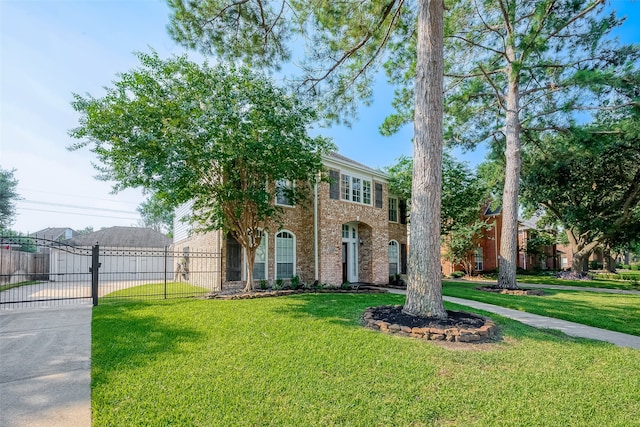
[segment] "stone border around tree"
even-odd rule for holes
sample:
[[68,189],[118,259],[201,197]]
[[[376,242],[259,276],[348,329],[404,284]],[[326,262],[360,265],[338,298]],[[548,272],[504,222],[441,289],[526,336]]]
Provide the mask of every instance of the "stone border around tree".
[[[498,336],[498,328],[492,320],[482,316],[477,316],[485,320],[484,325],[478,328],[460,328],[455,326],[446,328],[428,327],[419,328],[417,327],[409,328],[411,327],[395,324],[391,324],[382,320],[378,320],[374,319],[373,310],[377,307],[370,307],[365,310],[363,317],[363,323],[365,327],[385,333],[425,340],[456,342],[467,343],[481,343],[495,340]],[[395,306],[396,309],[402,306]]]

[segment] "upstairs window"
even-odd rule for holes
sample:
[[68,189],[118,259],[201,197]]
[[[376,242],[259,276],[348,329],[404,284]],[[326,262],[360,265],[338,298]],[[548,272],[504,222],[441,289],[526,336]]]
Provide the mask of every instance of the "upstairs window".
[[341,198],[344,200],[367,205],[371,205],[372,201],[372,182],[364,178],[342,174],[341,177]]
[[294,188],[292,184],[289,180],[284,179],[276,180],[276,204],[284,206],[293,206],[293,204],[286,193]]
[[398,222],[398,199],[396,198],[389,198],[389,221],[392,222]]

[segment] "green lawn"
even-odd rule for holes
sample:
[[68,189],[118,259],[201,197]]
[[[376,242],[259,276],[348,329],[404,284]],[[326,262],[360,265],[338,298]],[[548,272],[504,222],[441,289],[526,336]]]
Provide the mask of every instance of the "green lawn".
[[[470,350],[449,349],[432,343],[383,334],[359,327],[360,317],[367,306],[404,303],[404,296],[385,294],[306,294],[287,297],[229,301],[209,300],[107,304],[94,307],[92,335],[92,413],[94,426],[472,426],[625,426],[640,425],[640,388],[638,384],[640,352],[598,342],[571,338],[555,332],[537,330],[497,316],[491,316],[503,330],[504,341]],[[462,308],[448,303],[450,309]]]
[[22,282],[17,283],[0,285],[0,292],[8,290],[13,288],[31,285],[42,283],[39,281],[26,281]]
[[183,282],[168,282],[165,287],[165,283],[145,284],[131,287],[108,293],[102,298],[125,299],[145,299],[151,297],[162,297],[166,294],[168,298],[176,298],[189,296],[202,295],[211,291],[209,289]]
[[570,280],[560,279],[550,276],[518,275],[517,278],[517,282],[523,284],[529,283],[534,284],[543,284],[558,285],[584,287],[603,288],[617,289],[636,290],[640,291],[640,287],[632,281],[612,280],[599,279],[595,280]]
[[444,281],[443,295],[479,301],[540,315],[547,316],[611,330],[640,336],[640,295],[631,295],[609,294],[590,292],[554,290],[544,289],[545,296],[523,296],[505,295],[475,290],[479,283],[452,282]]

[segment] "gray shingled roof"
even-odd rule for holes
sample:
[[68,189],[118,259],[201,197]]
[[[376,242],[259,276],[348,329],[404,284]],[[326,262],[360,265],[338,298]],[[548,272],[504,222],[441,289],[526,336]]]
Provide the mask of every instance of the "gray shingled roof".
[[111,227],[102,230],[72,238],[64,241],[65,244],[76,246],[91,246],[97,243],[103,247],[147,247],[158,248],[171,245],[173,241],[166,236],[149,228],[129,227]]
[[[65,238],[66,230],[70,229],[69,227],[50,227],[44,229],[28,235],[28,237],[54,240],[63,239]],[[75,230],[71,229],[72,232],[72,238],[78,234]]]

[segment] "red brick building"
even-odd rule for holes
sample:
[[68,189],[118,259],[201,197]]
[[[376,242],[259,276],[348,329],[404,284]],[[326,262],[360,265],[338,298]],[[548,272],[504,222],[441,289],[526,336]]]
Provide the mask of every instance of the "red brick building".
[[[562,248],[558,245],[552,245],[544,247],[541,254],[531,254],[526,252],[527,242],[538,230],[534,222],[529,220],[519,219],[518,232],[518,246],[517,267],[524,270],[549,269],[557,269],[566,268],[567,258],[566,248]],[[476,251],[473,256],[473,262],[475,272],[492,272],[497,270],[499,266],[499,253],[501,240],[502,222],[501,209],[492,210],[490,207],[486,207],[480,217],[491,227],[478,239]],[[443,256],[441,260],[443,274],[449,275],[454,271],[461,271],[463,266],[453,265]]]
[[[311,283],[315,281],[335,285],[347,282],[382,284],[388,283],[390,275],[406,274],[407,233],[405,205],[403,201],[389,194],[387,176],[384,172],[370,168],[336,153],[325,156],[324,162],[332,183],[322,182],[314,187],[311,203],[292,207],[285,198],[278,197],[276,203],[284,209],[283,224],[279,229],[274,223],[264,235],[255,259],[254,276],[255,281],[265,280],[270,283],[279,278],[288,279],[298,275],[303,282]],[[245,257],[239,243],[230,235],[225,236],[219,231],[190,236],[188,226],[179,220],[190,212],[191,205],[186,204],[176,211],[176,219],[174,225],[174,249],[187,252],[191,249],[206,248],[221,254],[214,267],[220,272],[220,283],[246,281],[247,274]]]

